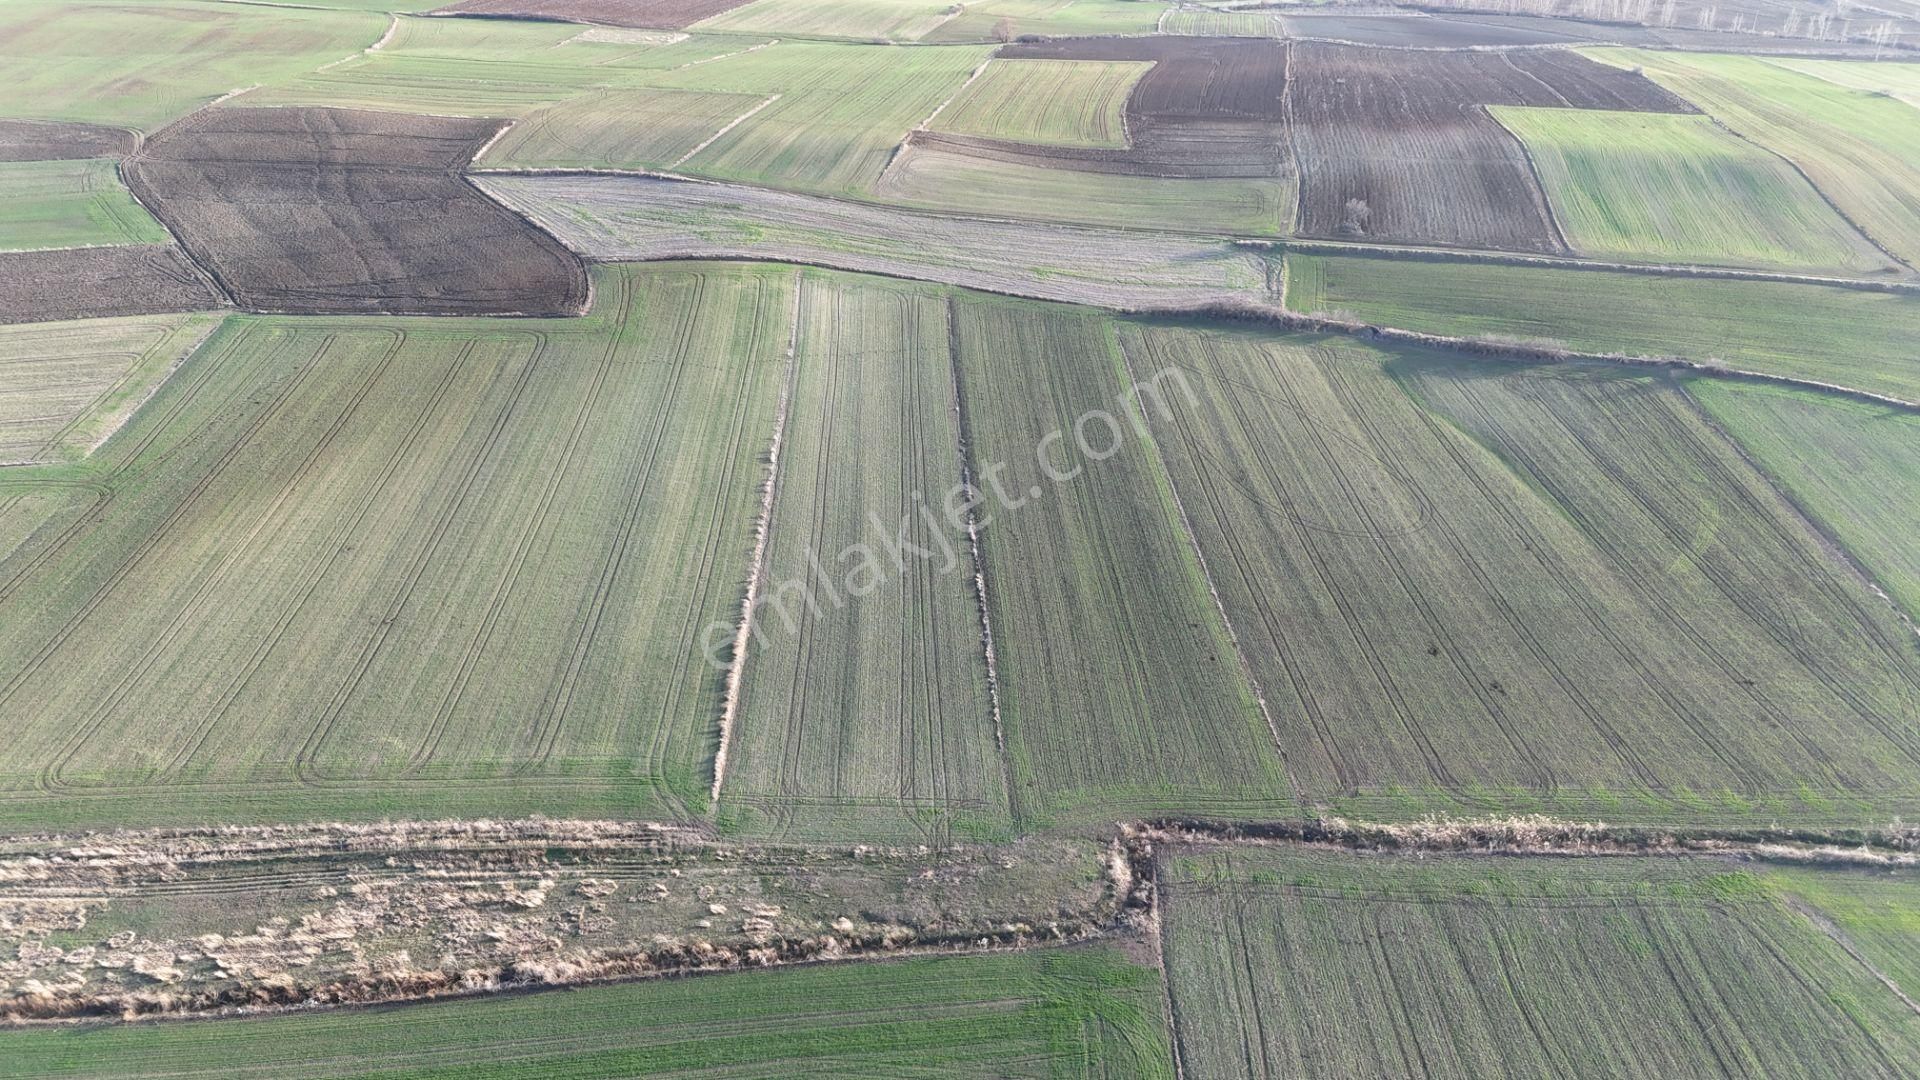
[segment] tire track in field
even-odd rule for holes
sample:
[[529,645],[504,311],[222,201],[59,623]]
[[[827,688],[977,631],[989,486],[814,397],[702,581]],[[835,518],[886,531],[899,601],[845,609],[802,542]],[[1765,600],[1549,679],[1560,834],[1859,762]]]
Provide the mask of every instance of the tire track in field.
[[[66,620],[0,690],[0,706],[4,706],[68,640],[118,586],[124,582],[180,520],[184,519],[225,471],[318,366],[318,361],[332,341],[330,335],[321,349],[310,355],[283,384],[278,394],[259,411],[179,499],[169,513],[126,555]],[[43,768],[40,781],[44,784],[47,774]]]
[[[1813,679],[1830,690],[1918,765],[1920,754],[1887,728],[1875,712],[1864,711],[1851,692],[1816,667],[1811,667],[1768,614],[1751,603],[1721,567],[1694,551],[1686,529],[1632,480],[1620,466],[1593,445],[1587,436],[1577,431],[1551,403],[1544,402],[1525,388],[1518,388],[1516,394],[1545,411],[1566,434],[1571,443],[1641,509],[1642,514],[1664,536],[1670,545],[1714,587],[1715,591],[1784,649]],[[1774,714],[1774,724],[1813,759],[1832,768],[1831,756],[1807,739],[1800,729]],[[1590,412],[1629,441],[1637,434],[1622,427],[1607,410],[1591,405],[1591,398],[1582,393]],[[1725,666],[1730,680],[1741,682],[1730,663]]]
[[[808,537],[825,535],[830,486],[829,479],[839,408],[839,388],[844,365],[839,338],[834,334],[821,349],[825,383],[820,396],[821,411],[813,483]],[[795,656],[786,697],[786,720],[779,792],[789,796],[802,794],[800,763],[805,747],[809,680],[815,636],[810,626],[793,628]],[[845,326],[842,308],[844,294],[836,288],[826,294],[829,307],[828,326]],[[845,795],[838,761],[833,762],[829,789],[836,798]],[[769,533],[777,517],[769,517]]]
[[[1323,592],[1339,612],[1351,639],[1358,647],[1387,702],[1436,780],[1449,787],[1457,784],[1422,727],[1413,721],[1412,712],[1395,681],[1391,678],[1375,646],[1349,604],[1348,598],[1333,580],[1325,557],[1312,542],[1310,530],[1292,512],[1286,515],[1300,550],[1312,565]],[[1238,428],[1246,435],[1246,448],[1269,486],[1288,507],[1297,504],[1284,478],[1287,472],[1274,462],[1264,441],[1253,435],[1260,427],[1251,422],[1242,396],[1230,393],[1222,395]],[[1222,366],[1213,342],[1207,341],[1202,344],[1210,369]],[[1264,614],[1277,645],[1285,638],[1270,614]],[[1257,389],[1253,391],[1299,415],[1297,407]],[[1182,369],[1212,380],[1214,373],[1182,365]]]
[[[1619,543],[1556,478],[1532,463],[1532,457],[1507,434],[1478,395],[1467,392],[1463,400],[1479,418],[1484,432],[1499,446],[1502,458],[1523,470],[1547,493],[1611,565],[1622,581],[1720,670],[1729,683],[1740,686],[1764,716],[1779,726],[1783,725],[1777,708],[1756,683],[1742,678],[1727,657],[1677,609],[1664,592],[1635,569],[1634,561],[1622,550]],[[1616,632],[1607,618],[1592,611],[1593,622],[1654,692],[1730,774],[1753,791],[1766,790],[1743,756],[1734,753],[1676,697]],[[1550,411],[1566,436],[1566,441],[1591,459],[1594,451],[1576,438],[1558,416]]]
[[479,477],[497,453],[501,437],[520,407],[536,368],[532,357],[523,366],[478,448],[455,484],[439,516],[429,524],[428,531],[385,612],[350,667],[347,675],[312,726],[293,763],[296,781],[309,787],[343,779],[320,775],[316,766],[319,752],[375,661],[395,625],[410,603],[413,592],[435,561],[440,547],[461,511],[470,501]]
[[[1605,718],[1500,591],[1444,514],[1435,512],[1428,523],[1452,554],[1455,562],[1470,575],[1486,599],[1500,615],[1514,637],[1590,723],[1600,737],[1642,783],[1652,788],[1658,779],[1633,748]],[[1369,410],[1361,406],[1352,386],[1336,362],[1321,366],[1333,393],[1386,464],[1388,460],[1386,442]],[[1427,429],[1436,441],[1448,442],[1445,448],[1459,472],[1469,477],[1484,498],[1490,498],[1479,477],[1469,473],[1454,447],[1428,423]],[[1524,535],[1504,506],[1496,508],[1516,535]],[[1403,484],[1413,486],[1411,475],[1401,477]],[[1544,560],[1535,551],[1535,561],[1544,566]],[[1398,472],[1398,465],[1388,466]]]
[[[1375,547],[1392,572],[1394,579],[1436,641],[1443,642],[1443,653],[1460,679],[1465,683],[1541,788],[1552,791],[1560,786],[1556,775],[1518,735],[1504,708],[1493,699],[1488,680],[1470,668],[1465,652],[1423,594],[1392,544],[1382,539]],[[1307,427],[1324,463],[1349,505],[1359,513],[1369,529],[1378,535],[1380,527],[1368,502],[1360,498],[1317,425]],[[1296,412],[1304,414],[1298,391],[1286,371],[1269,356],[1268,360],[1274,383],[1286,392]],[[1314,367],[1323,373],[1341,361],[1315,348]],[[1383,448],[1378,448],[1381,466],[1398,477],[1407,475]]]
[[413,450],[476,348],[477,340],[469,340],[428,394],[413,420],[382,466],[353,514],[331,531],[321,545],[328,554],[305,574],[296,599],[284,609],[283,614],[217,700],[214,708],[166,769],[161,770],[159,783],[164,784],[179,776],[199,753],[207,738],[216,730],[272,653],[278,649],[286,634],[349,549],[348,541],[355,537],[404,464],[415,463]]
[[[583,673],[599,639],[615,581],[620,575],[656,474],[655,466],[675,414],[675,408],[696,344],[695,333],[707,308],[708,277],[695,275],[695,290],[678,330],[671,375],[655,409],[652,427],[644,434],[642,451],[630,465],[624,490],[627,506],[598,572],[585,621],[578,627],[571,655],[559,685],[553,691],[535,725],[532,739],[536,752],[513,770],[515,775],[526,775],[548,764],[570,712]],[[616,335],[607,352],[607,366],[610,371],[621,335]]]
[[[1758,924],[1742,919],[1728,919],[1731,923],[1760,945],[1779,968],[1787,972],[1812,1007],[1828,1013],[1838,1011],[1859,1032],[1885,1069],[1888,1076],[1910,1075],[1911,1070],[1889,1051],[1877,1034],[1851,1009],[1840,1007],[1836,995],[1825,991],[1811,982],[1805,970],[1786,956],[1776,940]],[[1895,996],[1911,1008],[1912,1003],[1895,986]],[[1696,948],[1689,937],[1688,948]],[[1835,945],[1844,945],[1835,938]]]
[[[333,420],[308,449],[272,499],[254,516],[252,526],[241,537],[228,541],[226,554],[201,580],[194,592],[175,609],[170,619],[133,662],[124,669],[117,684],[78,726],[66,747],[43,771],[41,787],[52,792],[68,787],[62,777],[65,769],[140,683],[181,638],[199,624],[200,614],[208,603],[220,597],[225,580],[271,526],[280,524],[281,515],[341,433],[358,413],[403,346],[405,333],[387,330],[388,347],[349,394]],[[329,334],[318,355],[322,361],[330,354],[339,335]]]

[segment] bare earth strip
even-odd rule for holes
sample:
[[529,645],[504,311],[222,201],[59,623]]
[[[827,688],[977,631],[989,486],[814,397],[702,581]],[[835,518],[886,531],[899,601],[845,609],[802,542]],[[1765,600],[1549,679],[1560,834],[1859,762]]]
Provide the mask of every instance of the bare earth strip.
[[994,292],[1127,309],[1263,296],[1265,275],[1258,258],[1219,242],[1170,236],[962,219],[763,189],[632,176],[493,176],[476,178],[485,192],[522,211],[579,253],[596,260],[742,258],[798,262],[945,283]]
[[226,306],[226,302],[178,248],[167,244],[60,249],[0,254],[0,323],[52,321],[66,319],[205,310]]

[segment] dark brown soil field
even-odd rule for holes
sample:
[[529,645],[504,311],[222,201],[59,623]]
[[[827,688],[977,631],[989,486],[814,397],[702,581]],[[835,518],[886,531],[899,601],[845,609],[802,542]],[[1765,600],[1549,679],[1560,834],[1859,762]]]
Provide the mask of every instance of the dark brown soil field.
[[500,121],[319,108],[233,108],[203,111],[151,137],[124,168],[129,186],[241,306],[254,310],[305,313],[380,312],[432,314],[570,314],[580,311],[587,299],[586,274],[577,257],[522,218],[484,196],[460,175],[460,169],[500,127]]
[[679,29],[740,6],[748,0],[459,0],[428,13],[435,15],[464,15],[521,18],[586,23],[645,29]]
[[1126,102],[1126,121],[1131,145],[1126,150],[1044,147],[984,138],[917,132],[914,140],[974,156],[1071,170],[1184,178],[1273,176],[1284,172],[1287,163],[1284,124],[1288,53],[1284,43],[1259,39],[1184,37],[1078,38],[1007,45],[996,55],[1008,59],[1041,59],[1151,61],[1156,65],[1143,76]]
[[0,254],[0,324],[213,309],[227,305],[178,249],[170,245],[76,248]]
[[0,119],[0,161],[28,161],[123,157],[134,150],[138,141],[133,132],[123,129],[89,124]]
[[1314,236],[1541,252],[1565,251],[1522,145],[1485,111],[1487,104],[1648,111],[1687,111],[1685,104],[1639,75],[1602,65],[1565,50],[1481,51],[1410,51],[1302,42],[1294,47],[1292,92],[1296,160],[1300,169],[1302,234]]
[[1281,19],[1289,37],[1375,45],[1423,48],[1483,46],[1520,46],[1572,42],[1583,38],[1549,29],[1459,21],[1447,18],[1410,15],[1374,16],[1324,15],[1286,15]]

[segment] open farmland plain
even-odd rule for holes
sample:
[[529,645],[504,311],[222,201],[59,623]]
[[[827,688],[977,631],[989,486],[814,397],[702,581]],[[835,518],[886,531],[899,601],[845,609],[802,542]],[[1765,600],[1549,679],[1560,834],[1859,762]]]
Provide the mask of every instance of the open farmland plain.
[[737,185],[695,183],[634,176],[486,176],[478,181],[485,192],[518,209],[589,259],[631,261],[695,258],[742,258],[797,262],[958,285],[986,291],[1128,309],[1267,297],[1266,268],[1261,256],[1216,241],[1175,235],[969,219]]
[[1124,148],[1128,143],[1124,112],[1127,99],[1139,79],[1153,66],[1151,62],[1123,61],[1001,60],[989,63],[936,117],[932,129],[1034,144]]
[[170,236],[132,197],[117,177],[114,162],[107,160],[0,162],[0,252],[120,244],[129,245],[166,243]]
[[1287,305],[1294,311],[1329,314],[1434,334],[1513,341],[1594,353],[1683,358],[1694,362],[1829,384],[1920,402],[1920,360],[1910,344],[1920,329],[1920,298],[1906,292],[1886,292],[1787,282],[1666,277],[1627,272],[1465,263],[1434,259],[1291,253],[1285,255]]
[[208,316],[170,315],[0,327],[0,463],[45,463],[83,457],[124,422],[181,360],[213,330],[218,320]]
[[1246,1077],[1607,1075],[1652,1078],[1773,1073],[1869,1077],[1905,1077],[1920,1048],[1920,1020],[1907,1001],[1821,927],[1830,895],[1848,923],[1861,922],[1861,901],[1886,903],[1908,927],[1920,905],[1920,885],[1910,875],[1857,885],[1848,871],[1777,871],[1706,859],[1527,860],[1495,857],[1365,857],[1304,850],[1198,848],[1166,854],[1159,881],[1166,908],[1165,948],[1179,1056],[1188,1075]]
[[[23,471],[20,480],[73,478],[106,489],[106,498],[80,523],[34,536],[7,562],[0,588],[0,710],[20,717],[4,798],[8,820],[191,820],[217,805],[252,817],[378,816],[405,806],[413,814],[481,805],[613,812],[705,803],[720,689],[716,672],[683,645],[738,606],[746,570],[750,513],[789,330],[791,271],[693,268],[602,275],[598,315],[586,321],[514,324],[231,320],[116,438],[75,471]],[[239,616],[205,623],[215,609]]]

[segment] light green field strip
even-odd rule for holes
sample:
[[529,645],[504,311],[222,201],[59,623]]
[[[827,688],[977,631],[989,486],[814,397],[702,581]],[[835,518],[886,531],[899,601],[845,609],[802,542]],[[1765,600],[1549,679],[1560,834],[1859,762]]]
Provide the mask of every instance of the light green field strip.
[[1124,114],[1126,102],[1135,84],[1154,65],[1144,62],[1113,62],[1038,60],[994,60],[936,117],[931,129],[1035,144],[1123,148],[1128,145]]
[[686,265],[596,275],[596,316],[579,320],[233,318],[84,466],[9,471],[8,480],[89,481],[112,497],[113,513],[16,551],[0,589],[0,716],[13,736],[0,760],[0,820],[50,826],[105,818],[128,822],[541,813],[628,817],[683,812],[705,804],[717,734],[719,682],[696,648],[702,628],[737,614],[791,311],[791,270]]
[[1831,532],[1908,614],[1920,620],[1920,417],[1815,393],[1702,378],[1689,384],[1689,391],[1793,498]]
[[387,29],[388,16],[371,11],[317,10],[302,7],[170,0],[163,3],[57,2],[53,0],[12,0],[0,8],[0,69],[6,72],[8,88],[0,113],[25,118],[82,121],[153,130],[234,89],[282,81],[373,45]]
[[115,163],[109,160],[0,162],[0,252],[83,246],[168,243],[170,234],[136,201],[119,179]]
[[0,327],[0,463],[64,461],[82,457],[124,421],[146,399],[188,351],[211,331],[219,317],[206,315],[161,315]]
[[761,106],[765,98],[742,94],[640,88],[596,92],[530,113],[515,123],[487,152],[478,164],[489,168],[546,168],[663,169],[671,167],[740,116]]
[[1910,869],[1834,870],[1793,867],[1772,868],[1764,877],[1775,894],[1798,904],[1810,917],[1826,919],[1828,931],[1909,997],[1920,999],[1920,872]]
[[1589,51],[1596,60],[1641,69],[1650,78],[1691,101],[1743,137],[1794,162],[1869,237],[1910,264],[1920,261],[1920,111],[1901,101],[1845,87],[1750,56],[1656,52],[1608,48]]
[[1255,37],[1286,37],[1285,29],[1277,13],[1256,11],[1211,11],[1191,9],[1182,9],[1169,13],[1160,24],[1161,32],[1169,34],[1199,36]]
[[[1172,855],[1161,871],[1165,949],[1178,1047],[1186,1074],[1221,1078],[1391,1076],[1457,1077],[1583,1075],[1647,1078],[1770,1075],[1896,1077],[1909,1075],[1920,1049],[1920,1016],[1779,893],[1775,874],[1711,860],[1404,858],[1243,848]],[[1899,907],[1911,925],[1920,885],[1901,882]]]
[[1908,63],[1885,63],[1777,58],[1770,61],[1779,66],[1810,75],[1849,89],[1890,96],[1920,107],[1920,65]]
[[[978,511],[1005,734],[1014,769],[1016,817],[1025,825],[1112,820],[1115,815],[1166,813],[1281,816],[1294,810],[1279,753],[1249,691],[1183,528],[1152,440],[1134,422],[1134,396],[1108,320],[1082,309],[965,297],[954,302],[960,388],[973,479],[988,497]],[[1135,369],[1143,381],[1157,373]]]
[[972,555],[962,515],[947,517],[943,498],[961,482],[961,454],[945,292],[813,271],[804,273],[793,392],[784,429],[764,580],[745,659],[744,688],[722,800],[722,818],[788,838],[922,839],[936,825],[977,837],[1010,832],[1004,761],[997,747]]
[[[670,111],[687,111],[672,122],[681,128],[700,116],[697,97],[618,91],[650,82],[679,66],[749,48],[754,41],[697,35],[668,45],[593,41],[589,29],[573,24],[473,18],[402,17],[382,48],[236,98],[237,105],[329,105],[468,116],[533,117],[524,122],[555,132],[550,138],[576,140],[546,145],[549,151],[569,149],[590,159],[622,146],[649,145],[655,137],[650,129]],[[633,108],[630,129],[608,129],[613,109]],[[544,109],[561,102],[579,106],[578,119],[561,110]]]
[[1920,298],[1908,295],[1775,282],[1673,278],[1643,274],[1345,256],[1287,255],[1287,306],[1301,312],[1341,313],[1373,323],[1438,334],[1538,340],[1581,351],[1666,356],[1830,383],[1920,402],[1920,359],[1912,344],[1920,335]]
[[1581,254],[1630,260],[1673,261],[1858,275],[1895,269],[1894,265],[1851,226],[1788,163],[1734,136],[1703,116],[1560,109],[1493,107],[1492,113],[1525,144],[1540,176],[1555,216],[1570,245]]
[[1135,371],[1180,371],[1193,389],[1154,431],[1217,590],[1307,799],[1364,817],[1417,817],[1427,813],[1543,812],[1584,818],[1701,823],[1763,811],[1782,820],[1826,815],[1856,798],[1889,814],[1907,804],[1920,769],[1920,744],[1899,720],[1920,700],[1920,665],[1889,610],[1839,565],[1758,476],[1665,384],[1593,371],[1458,363],[1430,353],[1394,356],[1349,340],[1131,323],[1121,333]]
[[906,134],[963,85],[970,74],[989,55],[986,47],[886,49],[868,45],[784,40],[777,45],[661,76],[658,85],[768,97],[777,94],[779,99],[731,129],[677,168],[678,172],[828,194],[861,194],[871,189]]
[[693,29],[801,37],[848,38],[864,41],[909,41],[918,39],[952,18],[958,5],[939,0],[755,0],[695,24]]
[[1177,179],[1092,173],[981,159],[914,144],[901,151],[873,192],[880,198],[903,205],[981,216],[1178,232],[1264,236],[1280,235],[1291,226],[1295,185],[1291,179]]
[[664,980],[368,1010],[350,1009],[232,1020],[45,1028],[6,1032],[0,1076],[54,1078],[258,1077],[519,1078],[670,1075],[685,1077],[865,1076],[1170,1079],[1172,1064],[1156,972],[1132,963],[1116,948],[1095,948],[1009,955],[853,963]]
[[963,4],[961,12],[921,37],[924,43],[940,43],[1009,40],[1025,35],[1068,36],[1105,35],[1138,35],[1154,33],[1159,17],[1168,5],[1142,0],[979,0]]

